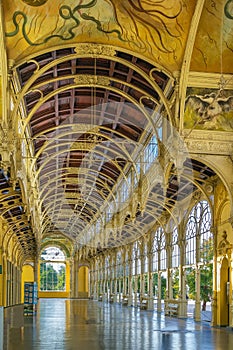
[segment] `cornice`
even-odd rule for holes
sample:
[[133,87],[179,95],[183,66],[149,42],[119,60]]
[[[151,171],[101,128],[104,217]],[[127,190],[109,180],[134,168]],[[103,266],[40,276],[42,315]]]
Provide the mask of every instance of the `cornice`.
[[194,72],[190,71],[188,75],[188,79],[187,86],[190,87],[208,88],[219,89],[219,86],[220,80],[223,76],[225,83],[224,89],[229,90],[233,89],[233,75],[227,74],[222,75],[217,73]]
[[183,133],[184,140],[188,150],[191,153],[201,154],[222,155],[228,155],[232,156],[233,152],[233,132],[222,132],[193,130],[190,136],[189,134],[189,130],[185,130]]

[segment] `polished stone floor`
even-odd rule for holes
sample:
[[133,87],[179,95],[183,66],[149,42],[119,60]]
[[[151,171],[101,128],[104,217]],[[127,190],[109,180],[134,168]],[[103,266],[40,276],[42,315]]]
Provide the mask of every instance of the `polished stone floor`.
[[36,316],[25,316],[24,332],[12,332],[10,339],[9,350],[150,350],[154,349],[159,350],[208,350],[212,349],[223,350],[233,350],[233,330],[228,328],[214,328],[210,326],[209,322],[195,322],[190,318],[184,320],[171,317],[165,317],[163,313],[159,314],[155,311],[141,311],[137,308],[86,300],[45,299],[41,299],[38,305],[38,311]]

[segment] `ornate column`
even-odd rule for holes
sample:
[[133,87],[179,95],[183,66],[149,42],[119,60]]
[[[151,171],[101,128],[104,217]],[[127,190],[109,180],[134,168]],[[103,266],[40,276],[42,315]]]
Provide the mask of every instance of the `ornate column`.
[[117,302],[117,274],[116,257],[116,250],[114,250],[112,258],[112,270],[113,276],[112,274],[113,280],[113,302]]
[[199,231],[198,234],[196,236],[196,264],[195,273],[196,279],[195,290],[196,294],[195,305],[194,317],[196,321],[200,321],[201,319],[201,297],[200,292],[201,284],[200,277],[201,279],[200,263],[200,236]]
[[[170,243],[167,238],[166,251],[167,269],[166,293],[167,299],[173,299],[173,287],[172,272],[171,255],[172,251]],[[168,237],[168,234],[165,236]]]
[[122,292],[124,297],[127,293],[126,288],[126,249],[125,249],[123,250],[122,251],[122,255],[123,259],[122,263],[123,269],[122,268],[123,276],[122,275],[123,282],[123,288]]
[[[228,248],[228,252],[230,268],[230,274],[229,279],[230,283],[229,288],[229,327],[233,328],[233,244],[230,244]],[[232,236],[233,221],[232,217],[230,221],[231,225],[231,234]]]
[[110,254],[109,263],[109,288],[110,292],[109,290],[110,295],[109,297],[110,299],[108,300],[111,300],[111,297],[113,293],[113,285],[112,287],[113,279],[113,261],[112,254]]
[[79,256],[77,252],[74,254],[73,263],[73,278],[72,289],[73,287],[72,293],[72,297],[74,298],[78,298],[78,279],[79,263]]
[[99,295],[102,295],[103,298],[103,256],[101,256],[100,263],[100,284],[99,291]]
[[93,299],[96,300],[98,299],[98,267],[97,260],[95,257],[93,264],[93,268],[94,268],[93,272],[94,278],[93,296]]
[[137,306],[137,301],[138,285],[138,272],[139,274],[137,262],[138,257],[137,254],[139,253],[135,254],[135,256],[133,256],[134,262],[135,268],[134,283],[134,301],[133,303],[136,308]]
[[145,264],[144,247],[144,243],[145,245],[144,239],[141,240],[140,251],[141,266],[140,277],[140,300],[145,294],[145,279],[144,275],[145,269]]
[[100,291],[100,264],[99,257],[98,257],[95,262],[96,270],[96,296],[95,294],[94,299],[98,300],[99,295]]
[[231,268],[230,275],[230,287],[231,287],[229,291],[229,327],[233,328],[233,252],[231,249],[231,255],[230,264]]
[[[185,239],[181,239],[180,241],[179,239],[180,260],[179,271],[179,306],[178,313],[179,317],[183,317],[183,318],[187,317],[187,301],[186,297],[187,293],[186,282],[186,270],[182,267],[185,266],[186,254],[186,243]],[[181,238],[185,235],[181,232]]]
[[74,283],[75,279],[74,274],[74,261],[73,257],[71,258],[70,258],[68,262],[70,266],[70,292],[69,294],[71,295],[68,295],[72,298],[73,298],[74,288]]
[[4,286],[3,279],[3,250],[1,246],[0,248],[0,306],[4,306],[3,301],[4,289],[3,291]]
[[146,307],[150,310],[153,310],[154,308],[154,303],[153,286],[153,279],[152,266],[153,262],[152,245],[151,236],[150,236],[148,241],[147,242],[148,263],[148,294],[149,298],[148,303],[148,307]]
[[[213,234],[213,291],[211,304],[212,316],[211,326],[216,326],[217,324],[217,230],[212,227],[211,230]],[[213,217],[213,221],[214,223],[214,219]]]
[[133,304],[133,294],[132,296],[133,290],[133,285],[132,268],[132,246],[131,244],[128,248],[128,264],[129,268],[128,281],[128,306],[132,306]]
[[201,308],[200,291],[200,267],[197,263],[195,271],[196,283],[196,297],[195,304],[194,317],[195,321],[201,321]]
[[157,311],[160,312],[162,311],[161,296],[162,298],[161,287],[161,278],[162,272],[160,271],[158,271],[158,294],[157,307]]
[[89,277],[90,275],[89,284],[89,294],[92,298],[93,297],[94,291],[94,284],[95,280],[94,271],[94,261],[92,260],[90,264]]
[[38,271],[40,267],[40,257],[37,255],[34,260],[34,281],[36,282],[37,286],[39,285],[38,280],[39,274],[38,272],[40,271]]
[[107,301],[107,277],[106,260],[106,255],[103,255],[102,265],[102,269],[103,283],[103,301]]

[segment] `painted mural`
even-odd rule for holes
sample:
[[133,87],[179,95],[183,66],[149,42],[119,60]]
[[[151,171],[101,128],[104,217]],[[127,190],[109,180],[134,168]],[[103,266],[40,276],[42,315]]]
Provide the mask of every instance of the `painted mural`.
[[[129,49],[150,59],[172,72],[181,69],[183,62],[184,54],[187,43],[197,1],[193,0],[51,0],[2,0],[5,25],[6,42],[9,58],[18,61],[28,56],[33,55],[49,47],[57,47],[67,45],[73,45],[80,42],[110,44],[124,49]],[[190,70],[208,72],[232,72],[233,50],[233,0],[205,0],[198,28],[196,39],[194,44]]]
[[190,88],[188,91],[188,95],[186,99],[184,119],[184,127],[190,129],[216,130],[221,131],[233,131],[233,91],[226,91],[203,89],[198,89]]
[[221,73],[226,72],[232,72],[233,50],[233,0],[205,0],[202,15],[199,22],[198,31],[194,45],[191,65],[190,70],[194,71],[217,72]]
[[172,69],[177,68],[185,46],[189,24],[186,19],[192,17],[195,1],[185,0],[116,0],[15,0],[9,1],[4,0],[5,28],[7,44],[11,58],[21,57],[46,47],[78,42],[100,42],[130,49],[149,57],[164,65],[170,64]]

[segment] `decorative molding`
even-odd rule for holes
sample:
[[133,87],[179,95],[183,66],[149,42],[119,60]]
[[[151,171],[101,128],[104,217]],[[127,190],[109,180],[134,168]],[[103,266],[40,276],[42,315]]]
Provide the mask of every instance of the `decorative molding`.
[[226,131],[206,130],[197,130],[193,129],[190,133],[190,129],[185,129],[182,131],[182,135],[183,137],[185,142],[187,142],[187,140],[194,139],[198,139],[203,140],[201,139],[207,140],[226,141],[233,142],[233,130],[231,131]]
[[74,79],[74,83],[78,85],[100,85],[109,86],[110,84],[110,78],[105,76],[90,75],[86,75],[82,74],[81,75],[77,75]]
[[112,57],[116,55],[116,51],[113,47],[99,44],[87,43],[80,43],[75,47],[74,51],[80,55],[85,55],[89,54],[93,56],[93,57],[104,56],[110,56]]
[[220,242],[218,246],[218,251],[219,255],[227,256],[227,254],[230,258],[231,249],[232,251],[233,246],[227,239],[227,233],[228,232],[224,231],[223,232],[222,238],[223,238]]
[[[222,75],[218,73],[214,73],[194,72],[189,72],[187,87],[207,88],[211,88],[219,89],[219,83],[221,79]],[[232,75],[228,74],[224,74],[224,79],[226,83],[224,87],[224,89],[229,90],[233,89],[233,82]]]
[[191,136],[188,130],[184,130],[183,135],[184,141],[188,150],[191,153],[202,154],[233,155],[233,133],[229,132],[218,132],[202,130],[193,130]]
[[193,139],[191,140],[187,140],[186,142],[188,150],[191,153],[201,154],[226,155],[232,155],[233,153],[233,143],[229,143],[229,141],[223,141],[211,140],[213,141]]

